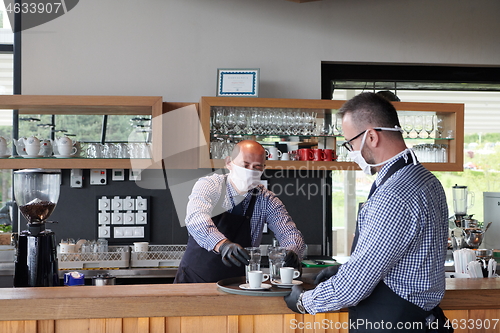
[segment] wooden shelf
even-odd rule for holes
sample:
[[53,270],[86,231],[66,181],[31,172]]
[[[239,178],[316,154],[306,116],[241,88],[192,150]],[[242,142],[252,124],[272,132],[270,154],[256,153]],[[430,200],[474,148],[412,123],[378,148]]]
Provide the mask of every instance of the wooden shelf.
[[2,169],[14,169],[35,168],[58,169],[141,169],[162,167],[154,164],[151,159],[106,159],[74,158],[68,159],[46,158],[36,158],[32,159],[16,158],[9,158],[5,159],[0,159],[0,164]]
[[42,168],[71,169],[76,168],[122,168],[133,169],[157,168],[162,166],[154,161],[161,161],[162,154],[163,128],[162,120],[163,108],[162,97],[150,96],[111,96],[29,95],[0,95],[0,109],[7,109],[18,110],[19,114],[90,115],[150,115],[152,119],[152,159],[94,159],[78,158],[66,159],[46,158],[34,159],[16,158],[0,159],[0,168],[7,169]]
[[[427,140],[431,143],[448,145],[448,163],[421,163],[428,169],[432,171],[463,171],[463,147],[464,125],[464,105],[453,103],[427,103],[405,102],[392,102],[398,112],[431,112],[443,118],[443,129],[444,133],[451,129],[454,133],[454,138],[449,140],[443,139]],[[202,97],[199,105],[202,130],[206,142],[210,142],[211,125],[210,120],[212,107],[259,108],[269,108],[292,109],[303,111],[308,109],[319,113],[317,118],[333,117],[336,112],[346,101],[340,100],[320,100],[286,99],[227,97]],[[268,161],[266,163],[266,168],[270,169],[293,170],[359,170],[358,166],[351,162],[284,161]],[[200,168],[219,168],[224,167],[224,160],[211,160],[208,149],[200,149]],[[335,144],[337,138],[329,136]],[[322,141],[325,137],[318,136]]]
[[83,114],[114,115],[150,115],[157,116],[161,114],[161,109],[162,97],[110,96],[89,96],[67,95],[2,95],[0,98],[0,109],[13,109],[18,110],[20,114]]

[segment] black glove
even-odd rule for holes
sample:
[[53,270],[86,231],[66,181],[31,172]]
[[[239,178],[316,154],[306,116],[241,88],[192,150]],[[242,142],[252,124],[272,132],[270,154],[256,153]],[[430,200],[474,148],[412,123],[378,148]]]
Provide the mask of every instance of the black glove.
[[219,246],[219,252],[222,257],[222,261],[226,266],[230,267],[233,265],[239,266],[240,268],[241,264],[248,265],[250,258],[249,253],[242,247],[238,244],[227,240]]
[[297,269],[301,268],[301,263],[298,256],[294,251],[290,250],[286,250],[286,255],[284,261],[284,266],[287,267],[293,267]]
[[300,313],[306,313],[305,309],[302,306],[302,311],[297,307],[297,303],[299,298],[303,292],[304,291],[302,286],[300,285],[293,285],[291,293],[284,297],[284,299],[289,309],[290,309],[295,312]]
[[336,265],[334,266],[330,266],[320,271],[316,277],[314,283],[317,284],[318,284],[325,281],[331,277],[337,274],[340,265]]

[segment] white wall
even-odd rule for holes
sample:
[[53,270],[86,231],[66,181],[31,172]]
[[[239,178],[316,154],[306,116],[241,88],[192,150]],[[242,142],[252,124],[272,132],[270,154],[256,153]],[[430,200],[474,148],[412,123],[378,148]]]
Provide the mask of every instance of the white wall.
[[300,4],[282,0],[87,0],[79,2],[73,10],[55,20],[22,33],[22,94],[35,94],[160,95],[165,101],[196,102],[202,96],[215,94],[217,67],[242,68],[261,68],[261,97],[292,98],[320,98],[320,61],[340,61],[482,65],[500,65],[500,0],[426,0],[412,1],[390,0],[328,0]]

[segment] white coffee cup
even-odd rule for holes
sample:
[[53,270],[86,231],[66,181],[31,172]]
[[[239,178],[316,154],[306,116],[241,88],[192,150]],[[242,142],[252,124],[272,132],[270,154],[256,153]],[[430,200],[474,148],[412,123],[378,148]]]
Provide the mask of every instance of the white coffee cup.
[[134,252],[147,252],[149,247],[149,243],[147,242],[134,242],[133,244],[134,248]]
[[31,156],[35,156],[39,155],[40,149],[40,145],[26,145],[25,147],[26,155]]
[[60,156],[68,156],[75,155],[77,151],[77,148],[73,146],[63,145],[59,145],[57,148]]
[[280,270],[281,283],[286,284],[292,284],[292,280],[299,277],[300,276],[300,272],[296,270],[295,271],[293,267],[281,267]]
[[266,153],[268,160],[280,160],[278,159],[282,156],[282,152],[276,147],[269,147],[268,149],[267,147]]
[[281,159],[282,160],[290,160],[290,156],[289,153],[283,153]]
[[262,282],[266,281],[269,279],[269,275],[265,274],[261,271],[249,271],[248,274],[249,284],[250,288],[254,289],[261,288]]

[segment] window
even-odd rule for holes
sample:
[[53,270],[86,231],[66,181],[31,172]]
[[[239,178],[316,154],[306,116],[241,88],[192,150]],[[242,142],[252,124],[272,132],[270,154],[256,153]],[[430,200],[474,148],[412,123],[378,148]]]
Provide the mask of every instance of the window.
[[[329,83],[330,98],[343,100],[365,91],[391,90],[397,94],[401,101],[412,102],[465,103],[464,172],[433,172],[441,181],[446,192],[451,217],[453,213],[453,207],[451,187],[456,184],[468,186],[469,190],[475,193],[475,201],[468,211],[477,221],[483,222],[483,192],[500,192],[500,126],[500,82],[494,82],[491,74],[497,72],[499,68],[464,68],[462,72],[459,67],[433,66],[405,66],[371,65],[335,64],[339,78],[330,76],[328,81],[325,76],[328,71],[332,74],[332,67],[327,71],[323,71],[323,92],[327,91],[325,80]],[[345,232],[347,224],[346,220],[350,217],[349,223],[355,223],[346,211],[346,206],[357,207],[357,203],[365,201],[374,177],[368,177],[358,170],[349,176],[343,170],[332,173],[333,188],[332,199],[332,228],[337,231],[337,250],[339,255],[348,255],[350,246],[349,242],[350,238]],[[420,81],[424,72],[433,73],[432,81]],[[344,193],[348,193],[354,191],[353,202],[347,202]],[[361,76],[370,77],[370,80],[361,80]],[[464,79],[463,83],[459,81],[460,74]],[[390,81],[397,75],[399,80]],[[347,73],[351,69],[352,77]],[[349,182],[348,177],[355,180]],[[352,185],[351,189],[345,188]]]

